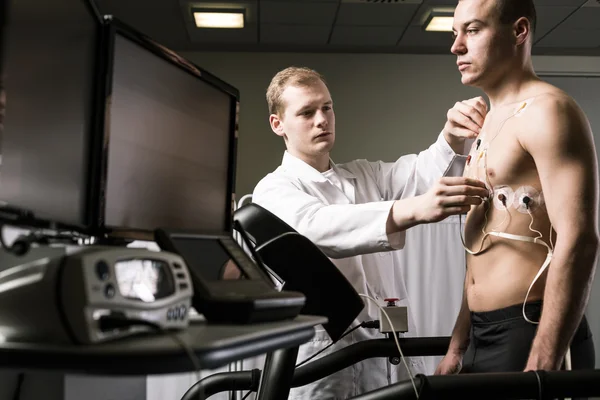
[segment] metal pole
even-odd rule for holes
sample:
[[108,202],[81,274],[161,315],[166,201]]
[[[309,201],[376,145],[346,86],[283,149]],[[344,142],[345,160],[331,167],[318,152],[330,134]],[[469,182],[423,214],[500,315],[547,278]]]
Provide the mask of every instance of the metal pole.
[[296,360],[298,353],[298,346],[287,349],[280,349],[268,354],[266,360],[262,375],[256,400],[285,400],[288,398],[294,373]]

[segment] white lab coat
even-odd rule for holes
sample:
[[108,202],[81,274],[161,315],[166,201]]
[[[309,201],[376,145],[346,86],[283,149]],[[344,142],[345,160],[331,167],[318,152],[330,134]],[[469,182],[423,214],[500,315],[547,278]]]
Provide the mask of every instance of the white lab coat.
[[[404,248],[405,233],[386,234],[386,222],[394,200],[412,197],[424,193],[439,179],[450,164],[455,154],[441,133],[436,142],[419,154],[402,156],[395,163],[373,162],[359,160],[337,165],[331,162],[334,174],[341,183],[341,188],[304,162],[285,152],[281,166],[260,181],[253,192],[253,202],[269,210],[316,244],[336,265],[359,293],[370,295],[384,305],[384,298],[400,298],[400,305],[409,306],[409,333],[405,336],[419,336],[419,332],[410,313],[411,309],[395,250]],[[366,360],[312,384],[292,390],[290,399],[345,399],[409,378],[404,364],[396,366],[381,358]],[[383,338],[378,330],[360,328],[339,341],[323,354],[327,354],[350,344],[366,339]],[[324,329],[318,329],[315,338],[299,348],[298,363],[331,343]],[[364,321],[379,319],[379,309],[369,302],[352,326]],[[407,359],[413,375],[424,372],[423,358]]]

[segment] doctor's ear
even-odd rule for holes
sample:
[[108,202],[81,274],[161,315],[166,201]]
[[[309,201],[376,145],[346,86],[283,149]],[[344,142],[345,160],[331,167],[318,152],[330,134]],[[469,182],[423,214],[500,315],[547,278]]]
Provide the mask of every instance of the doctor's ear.
[[269,118],[269,122],[272,130],[276,134],[283,137],[285,135],[283,126],[283,122],[278,115],[274,114],[271,114]]

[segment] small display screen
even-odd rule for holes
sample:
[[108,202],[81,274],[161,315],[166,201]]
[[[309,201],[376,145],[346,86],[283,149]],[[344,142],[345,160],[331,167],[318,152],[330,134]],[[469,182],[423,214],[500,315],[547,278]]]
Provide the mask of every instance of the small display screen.
[[205,280],[210,281],[235,280],[248,278],[229,253],[218,240],[214,239],[178,238],[173,238],[173,243],[176,247],[178,253],[185,259],[190,270],[202,276]]
[[167,297],[175,292],[173,277],[172,278],[168,263],[159,260],[143,259],[128,259],[115,262],[115,272],[120,293],[123,297],[146,302],[150,302]]

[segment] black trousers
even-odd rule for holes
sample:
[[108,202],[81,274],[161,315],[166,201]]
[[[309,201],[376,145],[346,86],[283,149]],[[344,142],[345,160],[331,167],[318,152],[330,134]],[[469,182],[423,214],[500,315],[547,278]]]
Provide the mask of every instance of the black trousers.
[[[502,309],[484,312],[471,312],[471,325],[470,344],[463,358],[463,368],[461,373],[504,372],[518,372],[524,370],[538,325],[525,320],[522,313],[522,303]],[[591,331],[584,315],[571,343],[571,369],[595,369],[595,350]],[[541,301],[528,302],[525,309],[528,320],[539,322],[543,305]]]

